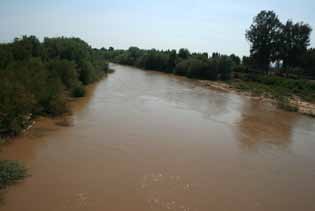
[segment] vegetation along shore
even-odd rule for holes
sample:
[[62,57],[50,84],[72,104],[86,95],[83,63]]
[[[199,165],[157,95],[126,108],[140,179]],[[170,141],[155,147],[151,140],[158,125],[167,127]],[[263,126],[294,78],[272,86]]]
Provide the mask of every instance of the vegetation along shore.
[[105,58],[116,63],[134,66],[148,70],[153,70],[171,73],[201,80],[206,80],[208,85],[221,87],[240,91],[255,96],[271,99],[281,108],[291,111],[296,111],[314,116],[315,112],[315,106],[314,102],[315,98],[315,49],[309,48],[311,28],[308,24],[301,22],[296,23],[290,20],[282,24],[276,14],[272,11],[261,11],[253,20],[252,24],[246,32],[245,35],[250,44],[250,56],[245,56],[241,58],[236,55],[223,55],[219,53],[214,53],[210,55],[207,53],[192,53],[187,49],[183,48],[178,51],[174,50],[144,50],[137,47],[131,47],[127,50],[116,50],[112,47],[106,49],[102,47],[101,51]]
[[[97,49],[93,49],[85,42],[78,38],[67,38],[63,37],[51,38],[45,38],[42,43],[34,36],[24,36],[16,39],[11,43],[0,44],[0,134],[1,144],[5,144],[7,140],[25,130],[31,126],[34,119],[39,116],[57,116],[69,112],[69,99],[84,96],[85,92],[85,86],[98,80],[108,73],[109,73],[108,64]],[[20,163],[16,161],[6,161],[2,160],[0,163],[0,190],[16,181],[21,179],[27,175],[25,167]]]
[[[109,72],[107,61],[139,67],[143,69],[161,71],[200,80],[203,85],[230,91],[236,90],[266,99],[271,99],[281,108],[291,111],[297,111],[314,116],[315,112],[315,49],[309,48],[311,28],[308,24],[301,22],[296,23],[290,20],[284,23],[280,22],[276,14],[272,11],[261,11],[253,20],[252,24],[246,32],[246,37],[250,44],[250,56],[245,56],[241,58],[235,54],[229,55],[201,53],[192,53],[187,49],[183,48],[179,50],[144,50],[137,47],[131,47],[127,50],[117,50],[112,47],[108,48],[94,49],[81,39],[60,37],[54,38],[46,38],[41,42],[34,36],[24,36],[16,39],[11,43],[0,44],[0,138],[2,142],[30,127],[35,117],[42,116],[56,116],[69,112],[68,102],[69,98],[84,96],[85,92],[84,86],[97,81]],[[16,161],[0,161],[0,189],[13,182],[21,179],[27,175],[25,167]]]

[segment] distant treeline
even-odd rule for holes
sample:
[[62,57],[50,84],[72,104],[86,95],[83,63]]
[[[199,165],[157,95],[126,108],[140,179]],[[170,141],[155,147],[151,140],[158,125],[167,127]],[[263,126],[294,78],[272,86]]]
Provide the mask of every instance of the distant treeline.
[[209,80],[226,80],[235,79],[230,81],[230,85],[235,85],[240,89],[270,96],[279,100],[287,102],[290,97],[297,96],[308,101],[315,101],[315,83],[310,80],[315,80],[315,49],[309,48],[311,28],[309,25],[302,22],[296,23],[290,20],[283,24],[279,20],[276,14],[272,11],[261,11],[253,20],[252,24],[246,32],[246,37],[250,44],[250,56],[245,56],[241,58],[235,54],[229,55],[223,55],[219,53],[213,53],[209,56],[208,53],[192,53],[187,49],[183,48],[179,50],[144,50],[137,47],[131,47],[127,50],[117,50],[112,47],[101,49],[102,55],[109,60],[121,64],[135,66],[144,69],[161,71],[198,79]]
[[177,52],[176,50],[170,50],[162,51],[154,49],[148,50],[139,49],[138,47],[131,47],[127,50],[114,50],[113,48],[105,49],[101,49],[101,51],[106,58],[111,61],[121,64],[135,66],[143,69],[154,70],[182,75],[187,77],[211,80],[228,80],[231,76],[232,69],[240,64],[241,62],[240,58],[235,55],[228,56],[215,53],[209,58],[208,53],[190,53],[188,49],[181,49]]
[[17,134],[26,127],[34,116],[41,115],[57,115],[68,111],[66,98],[67,96],[80,97],[84,95],[84,86],[97,80],[107,73],[108,69],[108,64],[101,55],[99,50],[93,49],[85,42],[78,38],[66,38],[62,37],[54,38],[45,38],[42,43],[34,36],[24,36],[16,39],[12,43],[0,44],[0,136],[4,134]]
[[214,52],[211,56],[206,53],[190,53],[188,49],[183,48],[178,51],[174,50],[168,50],[164,51],[154,49],[148,50],[143,50],[136,47],[131,47],[127,50],[116,50],[112,47],[107,49],[103,48],[101,50],[105,57],[112,61],[117,63],[136,66],[145,69],[155,70],[183,75],[189,77],[210,80],[226,80],[232,78],[234,72],[240,72],[258,74],[274,75],[293,78],[300,78],[315,79],[315,49],[309,49],[311,29],[309,25],[302,22],[296,23],[290,20],[284,24],[280,22],[276,14],[271,11],[261,11],[254,19],[252,24],[246,32],[246,39],[251,43],[250,52],[250,56],[241,58],[235,55],[222,55]]

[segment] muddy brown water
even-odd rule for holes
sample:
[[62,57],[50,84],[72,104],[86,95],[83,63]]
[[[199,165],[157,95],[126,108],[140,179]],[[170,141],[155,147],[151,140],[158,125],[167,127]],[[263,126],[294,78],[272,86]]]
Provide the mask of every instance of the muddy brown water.
[[74,111],[67,124],[62,120],[42,119],[29,131],[1,150],[0,158],[22,160],[27,166],[32,176],[8,189],[0,210],[7,211],[106,211],[137,211],[160,210],[205,211],[214,210],[265,211],[296,210],[311,211],[315,209],[315,120],[299,114],[286,112],[240,95],[205,88],[191,80],[161,73],[141,70],[112,64],[116,72],[90,88],[88,96],[73,104]]

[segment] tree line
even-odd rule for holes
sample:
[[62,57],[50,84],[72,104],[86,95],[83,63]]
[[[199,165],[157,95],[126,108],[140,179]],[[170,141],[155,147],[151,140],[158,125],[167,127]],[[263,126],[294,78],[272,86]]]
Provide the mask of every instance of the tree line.
[[105,57],[112,61],[117,63],[136,66],[145,69],[157,70],[182,75],[189,77],[211,80],[226,80],[230,79],[238,72],[279,76],[296,79],[300,78],[307,79],[315,79],[315,49],[309,48],[310,42],[311,27],[307,24],[302,22],[295,23],[291,20],[286,21],[286,23],[281,23],[277,15],[272,11],[261,11],[253,20],[252,24],[246,32],[245,36],[250,43],[250,56],[245,56],[241,58],[235,55],[222,55],[218,53],[214,53],[209,56],[208,53],[190,53],[188,49],[183,48],[178,51],[174,50],[158,50],[154,49],[148,50],[139,49],[138,47],[131,47],[127,50],[116,50],[112,47],[107,49],[103,48],[101,50]]
[[288,20],[284,23],[281,23],[277,15],[272,11],[261,11],[254,19],[252,24],[246,32],[246,37],[250,44],[250,57],[247,64],[258,71],[262,71],[268,74],[270,70],[270,64],[273,63],[276,65],[279,74],[284,73],[287,77],[290,73],[298,75],[301,77],[308,77],[315,78],[314,64],[315,56],[314,58],[315,49],[308,49],[310,42],[310,36],[312,29],[308,24],[301,22],[294,23],[292,20]]
[[154,49],[146,50],[135,47],[131,47],[126,50],[117,50],[112,47],[100,49],[101,54],[109,60],[121,64],[135,66],[143,69],[160,71],[184,76],[192,78],[207,80],[230,80],[230,84],[238,89],[270,96],[277,99],[287,102],[290,97],[297,96],[304,100],[311,101],[315,101],[315,83],[311,80],[315,80],[315,49],[309,48],[310,44],[310,36],[312,29],[308,24],[301,22],[294,23],[291,19],[282,24],[277,15],[272,11],[262,11],[253,18],[253,22],[245,34],[246,39],[250,42],[250,55],[241,58],[235,54],[227,55],[223,55],[219,53],[191,53],[188,49],[182,48],[178,50],[158,50]]
[[233,54],[229,56],[217,53],[213,53],[210,58],[208,53],[192,53],[187,49],[183,48],[178,51],[174,50],[165,50],[167,51],[152,49],[148,50],[140,49],[137,47],[131,47],[127,50],[114,50],[112,47],[108,49],[102,48],[101,51],[103,53],[104,57],[111,61],[121,64],[135,66],[144,69],[161,71],[186,76],[192,78],[215,80],[228,80],[231,76],[232,68],[240,64],[241,61],[239,57]]
[[43,115],[58,115],[68,111],[67,100],[69,96],[76,97],[80,97],[84,95],[84,86],[97,80],[108,72],[108,65],[97,49],[93,49],[85,42],[78,38],[67,38],[63,37],[51,38],[46,38],[41,42],[34,36],[24,36],[19,38],[15,38],[11,43],[0,44],[0,139],[2,135],[17,134],[26,127],[34,116]]
[[224,80],[237,79],[248,82],[253,82],[269,86],[266,90],[277,93],[277,95],[296,95],[308,100],[315,100],[315,84],[306,79],[315,79],[315,49],[309,48],[311,28],[308,24],[301,22],[296,23],[291,20],[281,23],[277,15],[272,11],[261,11],[254,19],[245,35],[250,44],[250,56],[240,57],[234,54],[230,55],[223,55],[219,53],[193,53],[184,48],[178,50],[159,50],[153,49],[147,50],[131,47],[127,50],[117,50],[112,47],[108,48],[94,49],[81,39],[60,37],[54,38],[46,38],[41,42],[34,36],[25,36],[15,39],[10,43],[0,44],[0,134],[16,134],[25,128],[33,116],[40,115],[57,115],[67,111],[67,96],[79,97],[84,95],[84,86],[95,81],[108,72],[107,60],[122,64],[136,66],[140,68],[171,73],[188,77],[207,80]]

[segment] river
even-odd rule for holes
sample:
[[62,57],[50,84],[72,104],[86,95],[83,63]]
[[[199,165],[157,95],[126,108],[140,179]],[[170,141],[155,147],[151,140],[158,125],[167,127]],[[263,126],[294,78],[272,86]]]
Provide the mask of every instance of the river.
[[7,211],[88,211],[143,211],[154,210],[209,211],[209,210],[260,211],[300,210],[307,211],[315,211],[315,119],[298,114],[279,110],[271,105],[236,94],[202,87],[195,81],[172,75],[112,64],[115,73],[89,88],[88,96],[73,104],[73,114],[67,118],[68,124],[63,124],[63,120],[42,119],[30,130],[2,149],[0,158],[22,160],[26,165],[31,175],[23,181],[9,188],[4,197],[4,204],[0,206],[0,210]]

